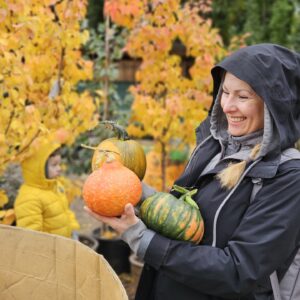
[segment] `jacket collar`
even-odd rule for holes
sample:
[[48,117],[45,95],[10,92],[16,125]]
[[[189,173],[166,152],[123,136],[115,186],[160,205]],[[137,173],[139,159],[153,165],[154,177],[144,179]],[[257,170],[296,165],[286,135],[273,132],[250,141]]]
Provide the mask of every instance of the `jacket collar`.
[[[267,178],[271,178],[274,177],[277,172],[279,166],[280,160],[280,153],[274,153],[273,151],[272,155],[266,156],[249,171],[248,176],[253,177]],[[207,149],[211,149],[213,151],[208,151],[212,153],[212,155],[208,154],[208,152],[206,152],[206,158],[210,160],[211,159],[216,155],[217,151],[221,151],[221,147],[219,141],[220,140],[217,140],[212,137],[213,138],[206,139],[200,147],[199,146],[199,151],[201,151],[200,149],[203,148]],[[203,134],[204,132],[202,127],[202,131],[200,128],[196,131],[197,136],[198,135],[201,133]],[[198,136],[198,140],[200,137]],[[235,158],[238,159],[238,157]]]

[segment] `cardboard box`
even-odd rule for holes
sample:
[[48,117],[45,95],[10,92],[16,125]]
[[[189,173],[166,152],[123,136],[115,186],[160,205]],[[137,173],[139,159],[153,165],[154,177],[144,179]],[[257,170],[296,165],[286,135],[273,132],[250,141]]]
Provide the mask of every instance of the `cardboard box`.
[[128,299],[126,292],[121,282],[116,274],[104,258],[88,247],[77,241],[58,236],[6,225],[0,225],[0,238],[1,242],[0,251],[0,300],[54,300],[123,300]]

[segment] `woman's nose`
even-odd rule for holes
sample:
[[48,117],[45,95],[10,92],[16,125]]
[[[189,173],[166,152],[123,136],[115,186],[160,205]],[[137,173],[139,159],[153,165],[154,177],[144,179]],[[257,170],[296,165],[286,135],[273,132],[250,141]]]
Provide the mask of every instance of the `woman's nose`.
[[227,95],[227,97],[222,99],[223,100],[222,102],[222,106],[223,110],[225,113],[230,112],[237,110],[236,103],[235,99],[234,98],[232,95]]

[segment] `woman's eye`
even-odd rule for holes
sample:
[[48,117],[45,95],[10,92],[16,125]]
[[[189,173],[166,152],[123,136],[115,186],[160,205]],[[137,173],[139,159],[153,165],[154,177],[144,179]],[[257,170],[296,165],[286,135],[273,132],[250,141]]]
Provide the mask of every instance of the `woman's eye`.
[[246,100],[250,98],[247,96],[241,96],[240,94],[239,99],[244,100]]
[[221,92],[226,95],[230,95],[228,94],[230,93],[224,90]]

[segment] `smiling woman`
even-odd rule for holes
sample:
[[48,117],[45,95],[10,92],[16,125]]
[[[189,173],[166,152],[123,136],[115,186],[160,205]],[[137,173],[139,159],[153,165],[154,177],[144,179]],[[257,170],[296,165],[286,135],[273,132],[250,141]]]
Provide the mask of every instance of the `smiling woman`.
[[[193,244],[168,238],[149,228],[135,215],[133,207],[128,203],[121,218],[107,218],[103,221],[118,230],[134,252],[145,262],[135,300],[222,300],[227,299],[254,300],[281,299],[274,297],[269,275],[277,273],[282,278],[299,248],[300,242],[300,200],[300,153],[295,149],[291,149],[300,137],[300,55],[281,46],[272,44],[259,44],[240,49],[226,58],[211,70],[214,82],[213,103],[208,117],[196,130],[198,144],[180,178],[176,180],[170,193],[176,196],[175,184],[189,190],[198,189],[193,197],[199,208],[204,221],[205,229],[203,238],[199,244]],[[300,293],[300,283],[291,282],[295,288],[293,293],[298,300]],[[292,160],[284,160],[288,157],[286,150],[296,153]],[[260,190],[254,195],[254,182],[260,182]],[[229,182],[223,178],[233,178]]]
[[228,123],[228,132],[233,136],[240,136],[248,134],[256,131],[263,128],[264,124],[264,105],[262,100],[253,90],[247,83],[239,79],[231,73],[227,72],[224,79],[221,100],[221,106],[226,116]]

